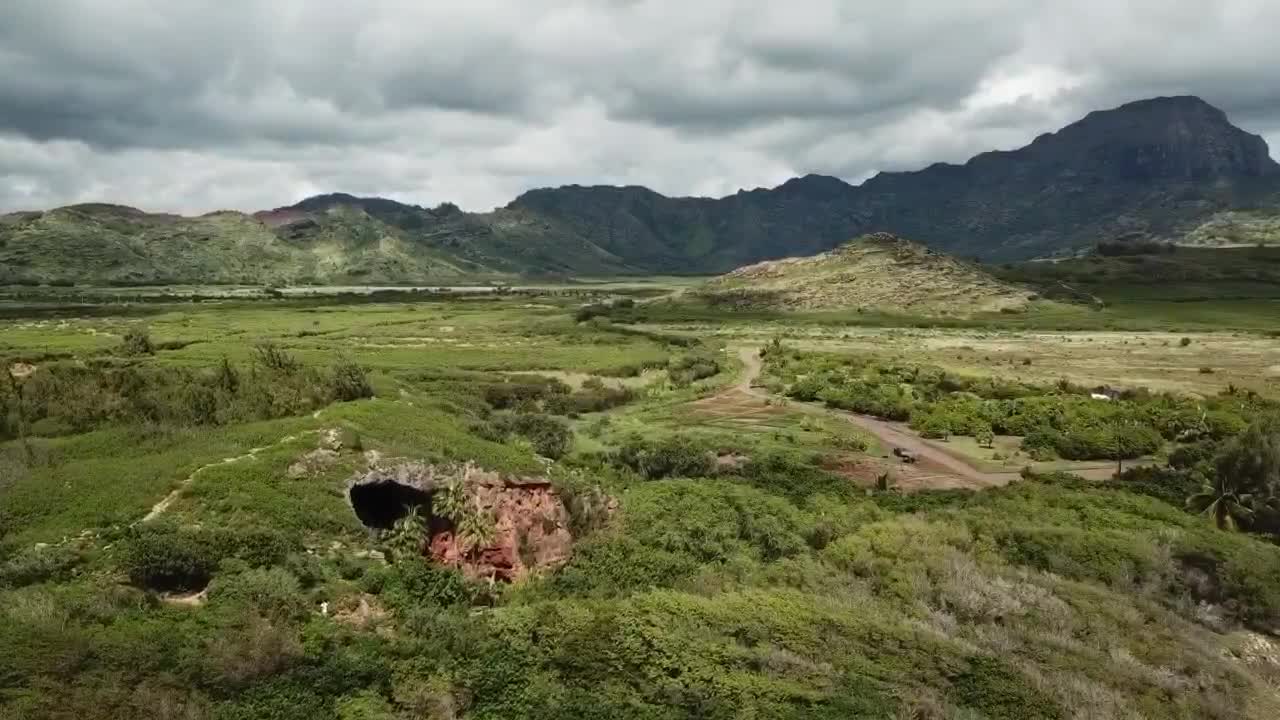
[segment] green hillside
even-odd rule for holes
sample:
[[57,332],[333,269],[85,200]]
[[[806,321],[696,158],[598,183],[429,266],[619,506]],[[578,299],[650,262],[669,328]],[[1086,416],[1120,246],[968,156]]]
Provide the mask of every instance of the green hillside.
[[1108,256],[1099,254],[1055,261],[1030,262],[990,267],[992,273],[1004,280],[1033,286],[1045,296],[1087,300],[1090,296],[1103,299],[1158,298],[1173,300],[1280,298],[1280,247],[1192,247],[1167,245],[1158,250]]
[[713,280],[693,292],[697,297],[715,305],[738,307],[805,310],[840,310],[853,309],[906,314],[963,316],[975,313],[1021,310],[1035,297],[1032,291],[995,279],[978,266],[936,252],[885,232],[860,237],[829,252],[811,256],[764,262],[738,269]]
[[480,276],[619,273],[629,269],[622,262],[595,247],[567,239],[552,245],[547,238],[561,238],[544,223],[516,211],[493,216],[474,216],[449,208],[434,211],[394,203],[397,214],[378,207],[367,209],[357,197],[331,196],[297,206],[250,215],[227,211],[192,217],[145,213],[132,208],[109,205],[76,205],[41,213],[15,213],[0,219],[0,284],[67,283],[92,284],[178,284],[182,283],[291,284],[368,284],[442,282]]

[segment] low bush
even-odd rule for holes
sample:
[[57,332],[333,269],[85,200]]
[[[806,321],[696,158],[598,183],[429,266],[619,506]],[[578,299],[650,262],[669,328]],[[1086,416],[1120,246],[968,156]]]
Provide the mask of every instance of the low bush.
[[36,583],[64,581],[70,578],[75,570],[84,560],[84,554],[75,544],[63,544],[55,546],[43,546],[24,548],[0,564],[0,587],[19,587]]
[[497,442],[505,442],[515,435],[528,441],[539,455],[557,460],[566,454],[572,444],[572,431],[563,420],[549,415],[534,413],[497,413],[485,421],[473,426],[473,431],[482,437]]
[[484,399],[492,408],[500,410],[514,410],[524,412],[537,412],[546,408],[549,403],[558,402],[572,391],[570,387],[559,379],[535,377],[537,378],[523,378],[489,385],[484,391]]
[[611,457],[615,464],[629,469],[648,479],[656,479],[672,477],[702,477],[712,474],[715,469],[715,454],[709,446],[687,436],[677,435],[653,440],[635,436],[628,439]]
[[118,351],[123,355],[128,356],[134,356],[151,355],[156,351],[148,333],[144,330],[130,329],[123,337]]
[[198,589],[207,585],[220,561],[231,553],[214,533],[202,530],[180,528],[169,524],[148,524],[134,529],[121,546],[123,563],[131,581],[139,586],[159,591],[177,591]]
[[305,617],[310,610],[306,602],[298,578],[283,567],[245,569],[243,572],[220,575],[210,588],[210,600],[216,603],[235,604],[250,610],[263,617],[280,622],[296,621]]
[[699,380],[711,377],[719,373],[721,368],[718,362],[713,358],[697,356],[688,356],[672,362],[667,369],[671,382],[677,386],[685,386]]

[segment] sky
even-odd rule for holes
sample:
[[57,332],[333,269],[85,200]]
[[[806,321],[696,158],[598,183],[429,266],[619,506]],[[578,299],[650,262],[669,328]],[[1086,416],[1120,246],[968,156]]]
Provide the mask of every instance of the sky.
[[0,28],[0,212],[99,200],[182,213],[277,207],[324,191],[376,195],[430,207],[447,201],[477,212],[505,204],[526,189],[565,184],[639,184],[669,195],[720,196],[816,171],[857,183],[881,170],[917,169],[937,161],[960,162],[983,150],[1016,148],[1091,111],[1157,95],[1196,94],[1226,111],[1234,123],[1280,146],[1279,3],[1275,0],[966,0],[508,0],[5,0]]

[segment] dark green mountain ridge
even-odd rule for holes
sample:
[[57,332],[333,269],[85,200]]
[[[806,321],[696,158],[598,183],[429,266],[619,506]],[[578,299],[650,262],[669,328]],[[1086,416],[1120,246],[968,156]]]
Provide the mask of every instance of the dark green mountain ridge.
[[1280,216],[1280,170],[1262,138],[1233,126],[1222,111],[1193,96],[1142,100],[1090,115],[1016,150],[985,152],[960,165],[939,163],[917,171],[882,173],[857,186],[829,176],[807,175],[768,189],[745,190],[723,198],[668,197],[639,186],[568,186],[530,190],[492,213],[468,213],[447,202],[431,209],[380,198],[331,193],[252,215],[227,210],[196,217],[154,214],[116,205],[86,204],[0,216],[0,283],[65,282],[94,283],[422,283],[488,276],[553,276],[658,273],[717,273],[762,260],[820,253],[867,232],[888,231],[917,240],[940,252],[997,261],[1068,255],[1099,242],[1126,235],[1178,242],[1205,227],[1230,238],[1235,218],[1248,218],[1250,242],[1271,243],[1269,218]]

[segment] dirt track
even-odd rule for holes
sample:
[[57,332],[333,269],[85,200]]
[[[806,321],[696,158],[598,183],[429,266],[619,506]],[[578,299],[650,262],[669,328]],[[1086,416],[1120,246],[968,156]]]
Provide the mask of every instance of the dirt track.
[[[936,474],[936,481],[923,484],[940,487],[968,487],[979,488],[1003,485],[1020,478],[1019,471],[987,472],[951,454],[910,431],[905,424],[886,421],[874,417],[812,404],[791,401],[791,406],[807,411],[843,418],[872,434],[885,446],[907,450],[917,455],[917,469]],[[745,368],[742,379],[727,392],[750,395],[763,401],[778,397],[752,384],[761,374],[763,364],[759,356],[759,347],[741,347],[739,357]],[[1072,472],[1088,479],[1099,480],[1111,479],[1113,472],[1111,465],[1072,470]],[[934,476],[926,476],[919,480],[932,480]]]

